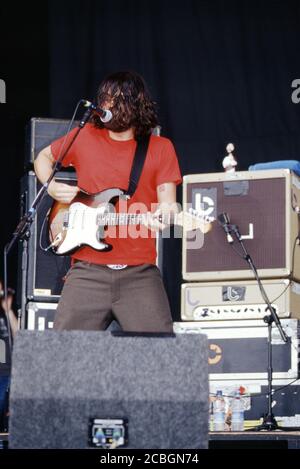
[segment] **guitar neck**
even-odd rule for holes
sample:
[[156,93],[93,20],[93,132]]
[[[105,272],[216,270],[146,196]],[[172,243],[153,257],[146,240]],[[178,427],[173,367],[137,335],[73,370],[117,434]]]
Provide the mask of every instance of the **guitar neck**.
[[[108,226],[127,225],[136,225],[143,224],[147,221],[149,217],[149,213],[136,214],[122,213],[115,213],[111,212],[113,213],[108,213],[104,215],[100,214],[97,219],[97,224],[102,225]],[[165,223],[170,223],[172,217],[167,215],[167,220],[163,219]]]
[[99,215],[97,220],[97,224],[108,226],[127,225],[136,225],[144,223],[147,217],[147,214],[138,214],[118,213],[108,213],[104,215]]
[[[165,225],[173,225],[184,226],[187,231],[200,228],[203,233],[207,233],[211,228],[211,220],[206,219],[201,216],[183,212],[175,213],[177,214],[171,213],[162,215],[158,218],[160,222]],[[134,225],[141,225],[139,224],[149,225],[153,221],[151,212],[137,214],[108,212],[110,213],[102,213],[97,215],[97,225],[100,226]]]

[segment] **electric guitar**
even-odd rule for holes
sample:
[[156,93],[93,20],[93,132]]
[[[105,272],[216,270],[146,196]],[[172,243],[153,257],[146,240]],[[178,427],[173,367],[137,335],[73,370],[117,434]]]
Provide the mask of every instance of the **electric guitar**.
[[[48,215],[50,245],[47,249],[52,249],[55,254],[60,255],[70,254],[83,246],[89,246],[96,250],[111,250],[112,246],[104,241],[105,235],[105,230],[108,226],[127,225],[147,225],[152,214],[148,213],[141,213],[137,214],[127,213],[115,213],[114,206],[119,197],[126,197],[123,191],[117,188],[112,188],[93,195],[80,191],[70,205],[60,203],[55,201]],[[174,215],[172,222],[177,225],[183,226],[184,230],[190,231],[199,228],[204,234],[211,230],[211,219],[200,216],[193,210],[192,213],[181,213]]]

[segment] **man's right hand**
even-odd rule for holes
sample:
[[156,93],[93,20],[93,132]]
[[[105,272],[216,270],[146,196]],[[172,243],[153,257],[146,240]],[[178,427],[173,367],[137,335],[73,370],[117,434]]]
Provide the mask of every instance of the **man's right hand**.
[[63,204],[70,204],[80,190],[78,186],[73,186],[66,184],[57,182],[53,180],[49,183],[48,190],[48,194],[54,199],[59,202]]
[[[34,162],[34,166],[36,174],[38,178],[41,183],[45,183],[51,175],[53,167],[55,161],[51,151],[51,146],[49,145],[40,152]],[[72,186],[61,182],[57,182],[53,179],[50,183],[47,190],[49,195],[54,199],[59,202],[63,204],[70,204],[80,190],[77,186]]]

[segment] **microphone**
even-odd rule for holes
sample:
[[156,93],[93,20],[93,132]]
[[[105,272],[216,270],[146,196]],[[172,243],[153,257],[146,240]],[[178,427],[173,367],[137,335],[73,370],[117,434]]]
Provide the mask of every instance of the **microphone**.
[[223,212],[225,213],[221,213],[218,217],[217,216],[219,224],[221,225],[224,230],[226,234],[228,243],[233,243],[234,240],[232,236],[231,235],[230,218],[226,212]]
[[83,106],[93,110],[93,112],[94,112],[99,115],[100,119],[103,123],[105,123],[109,122],[112,118],[113,117],[111,112],[110,110],[106,110],[98,107],[91,102],[87,100],[82,100]]

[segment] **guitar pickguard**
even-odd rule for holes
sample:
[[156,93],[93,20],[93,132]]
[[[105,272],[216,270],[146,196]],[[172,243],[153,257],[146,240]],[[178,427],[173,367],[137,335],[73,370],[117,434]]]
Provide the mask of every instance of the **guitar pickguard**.
[[69,206],[55,202],[49,214],[49,235],[53,251],[58,255],[64,255],[69,254],[84,246],[89,246],[96,250],[111,250],[111,246],[107,243],[103,242],[105,227],[98,224],[99,216],[103,216],[107,213],[112,211],[118,198],[125,193],[121,189],[113,188],[99,193],[90,195],[80,191]]

